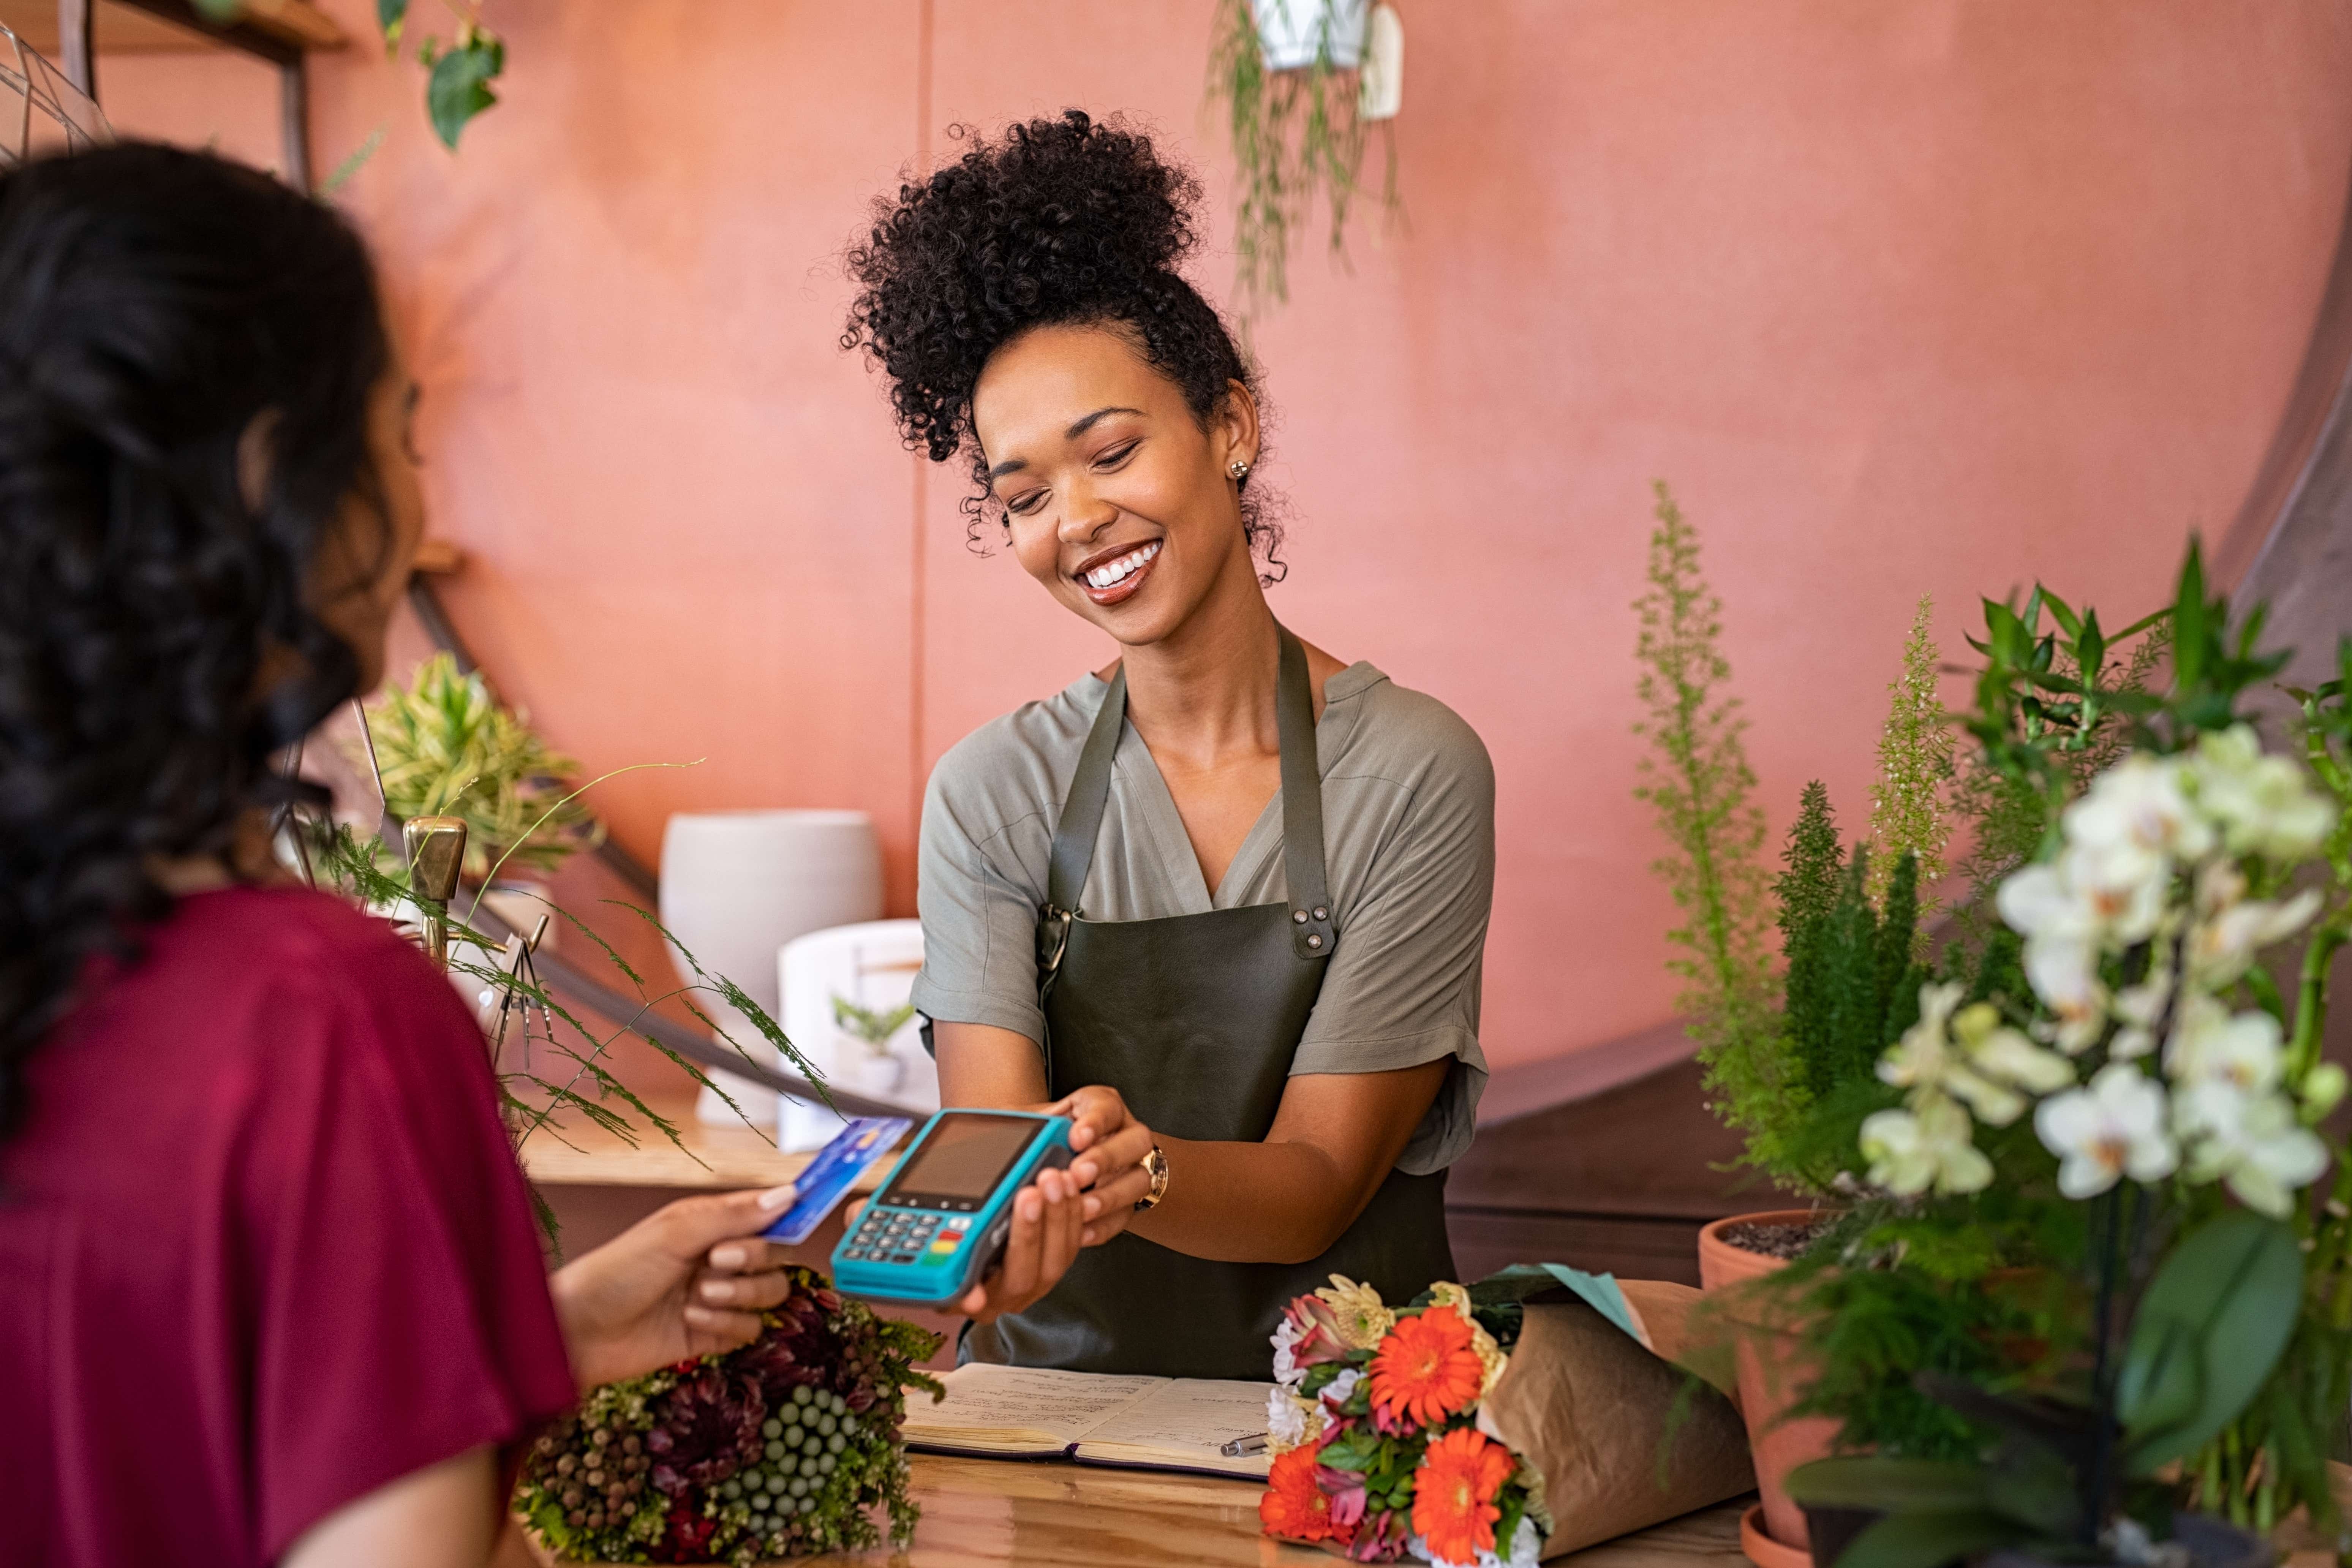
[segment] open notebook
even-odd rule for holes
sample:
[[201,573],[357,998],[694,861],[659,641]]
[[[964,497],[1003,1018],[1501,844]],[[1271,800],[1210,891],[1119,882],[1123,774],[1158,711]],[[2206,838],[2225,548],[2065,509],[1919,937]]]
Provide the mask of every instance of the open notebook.
[[1111,1375],[972,1363],[943,1373],[948,1396],[936,1405],[919,1394],[909,1397],[903,1432],[908,1447],[931,1452],[1004,1458],[1069,1458],[1084,1463],[1264,1479],[1271,1458],[1265,1451],[1236,1458],[1220,1453],[1222,1444],[1265,1433],[1269,1384]]

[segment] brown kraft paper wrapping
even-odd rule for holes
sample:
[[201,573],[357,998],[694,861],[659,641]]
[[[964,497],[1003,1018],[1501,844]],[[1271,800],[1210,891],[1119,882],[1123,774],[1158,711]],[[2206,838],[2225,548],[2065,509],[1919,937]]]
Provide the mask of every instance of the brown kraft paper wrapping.
[[1544,1477],[1545,1501],[1557,1527],[1541,1552],[1548,1560],[1739,1495],[1755,1487],[1746,1431],[1735,1404],[1710,1386],[1693,1391],[1662,1468],[1661,1448],[1690,1376],[1675,1362],[1685,1346],[1688,1315],[1700,1292],[1665,1282],[1619,1282],[1643,1337],[1637,1342],[1583,1300],[1529,1303],[1507,1371],[1483,1403],[1482,1423]]

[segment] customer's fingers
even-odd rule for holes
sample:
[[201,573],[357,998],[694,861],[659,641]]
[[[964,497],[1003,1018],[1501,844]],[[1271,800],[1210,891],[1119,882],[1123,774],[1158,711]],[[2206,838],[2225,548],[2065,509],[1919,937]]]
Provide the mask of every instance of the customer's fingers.
[[704,1306],[754,1310],[772,1309],[782,1304],[791,1294],[790,1278],[780,1270],[741,1273],[705,1270],[698,1273],[690,1299]]
[[663,1245],[679,1258],[690,1258],[705,1253],[722,1241],[755,1237],[772,1224],[796,1194],[796,1188],[789,1184],[781,1186],[691,1197],[671,1202],[644,1223],[658,1227]]
[[689,1304],[683,1310],[683,1318],[694,1339],[691,1347],[697,1355],[715,1353],[741,1347],[757,1340],[765,1326],[757,1312],[721,1310]]
[[709,1250],[704,1262],[710,1272],[751,1274],[768,1272],[786,1268],[791,1261],[783,1246],[759,1237],[724,1241]]

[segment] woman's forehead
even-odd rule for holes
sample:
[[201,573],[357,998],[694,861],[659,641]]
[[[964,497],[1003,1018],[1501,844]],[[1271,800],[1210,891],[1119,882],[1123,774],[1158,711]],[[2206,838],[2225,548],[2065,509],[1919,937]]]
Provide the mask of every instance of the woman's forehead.
[[1155,415],[1182,402],[1181,390],[1141,355],[1126,331],[1108,324],[1061,325],[1036,327],[1007,342],[992,355],[974,387],[973,424],[985,447],[1065,437],[1071,426],[1106,407],[1120,406]]

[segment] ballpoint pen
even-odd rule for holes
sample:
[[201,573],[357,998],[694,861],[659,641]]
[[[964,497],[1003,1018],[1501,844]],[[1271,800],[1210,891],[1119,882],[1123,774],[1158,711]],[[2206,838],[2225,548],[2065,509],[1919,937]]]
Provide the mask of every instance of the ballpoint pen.
[[1256,1433],[1222,1444],[1218,1452],[1226,1457],[1236,1458],[1249,1456],[1264,1451],[1267,1445],[1267,1433]]

